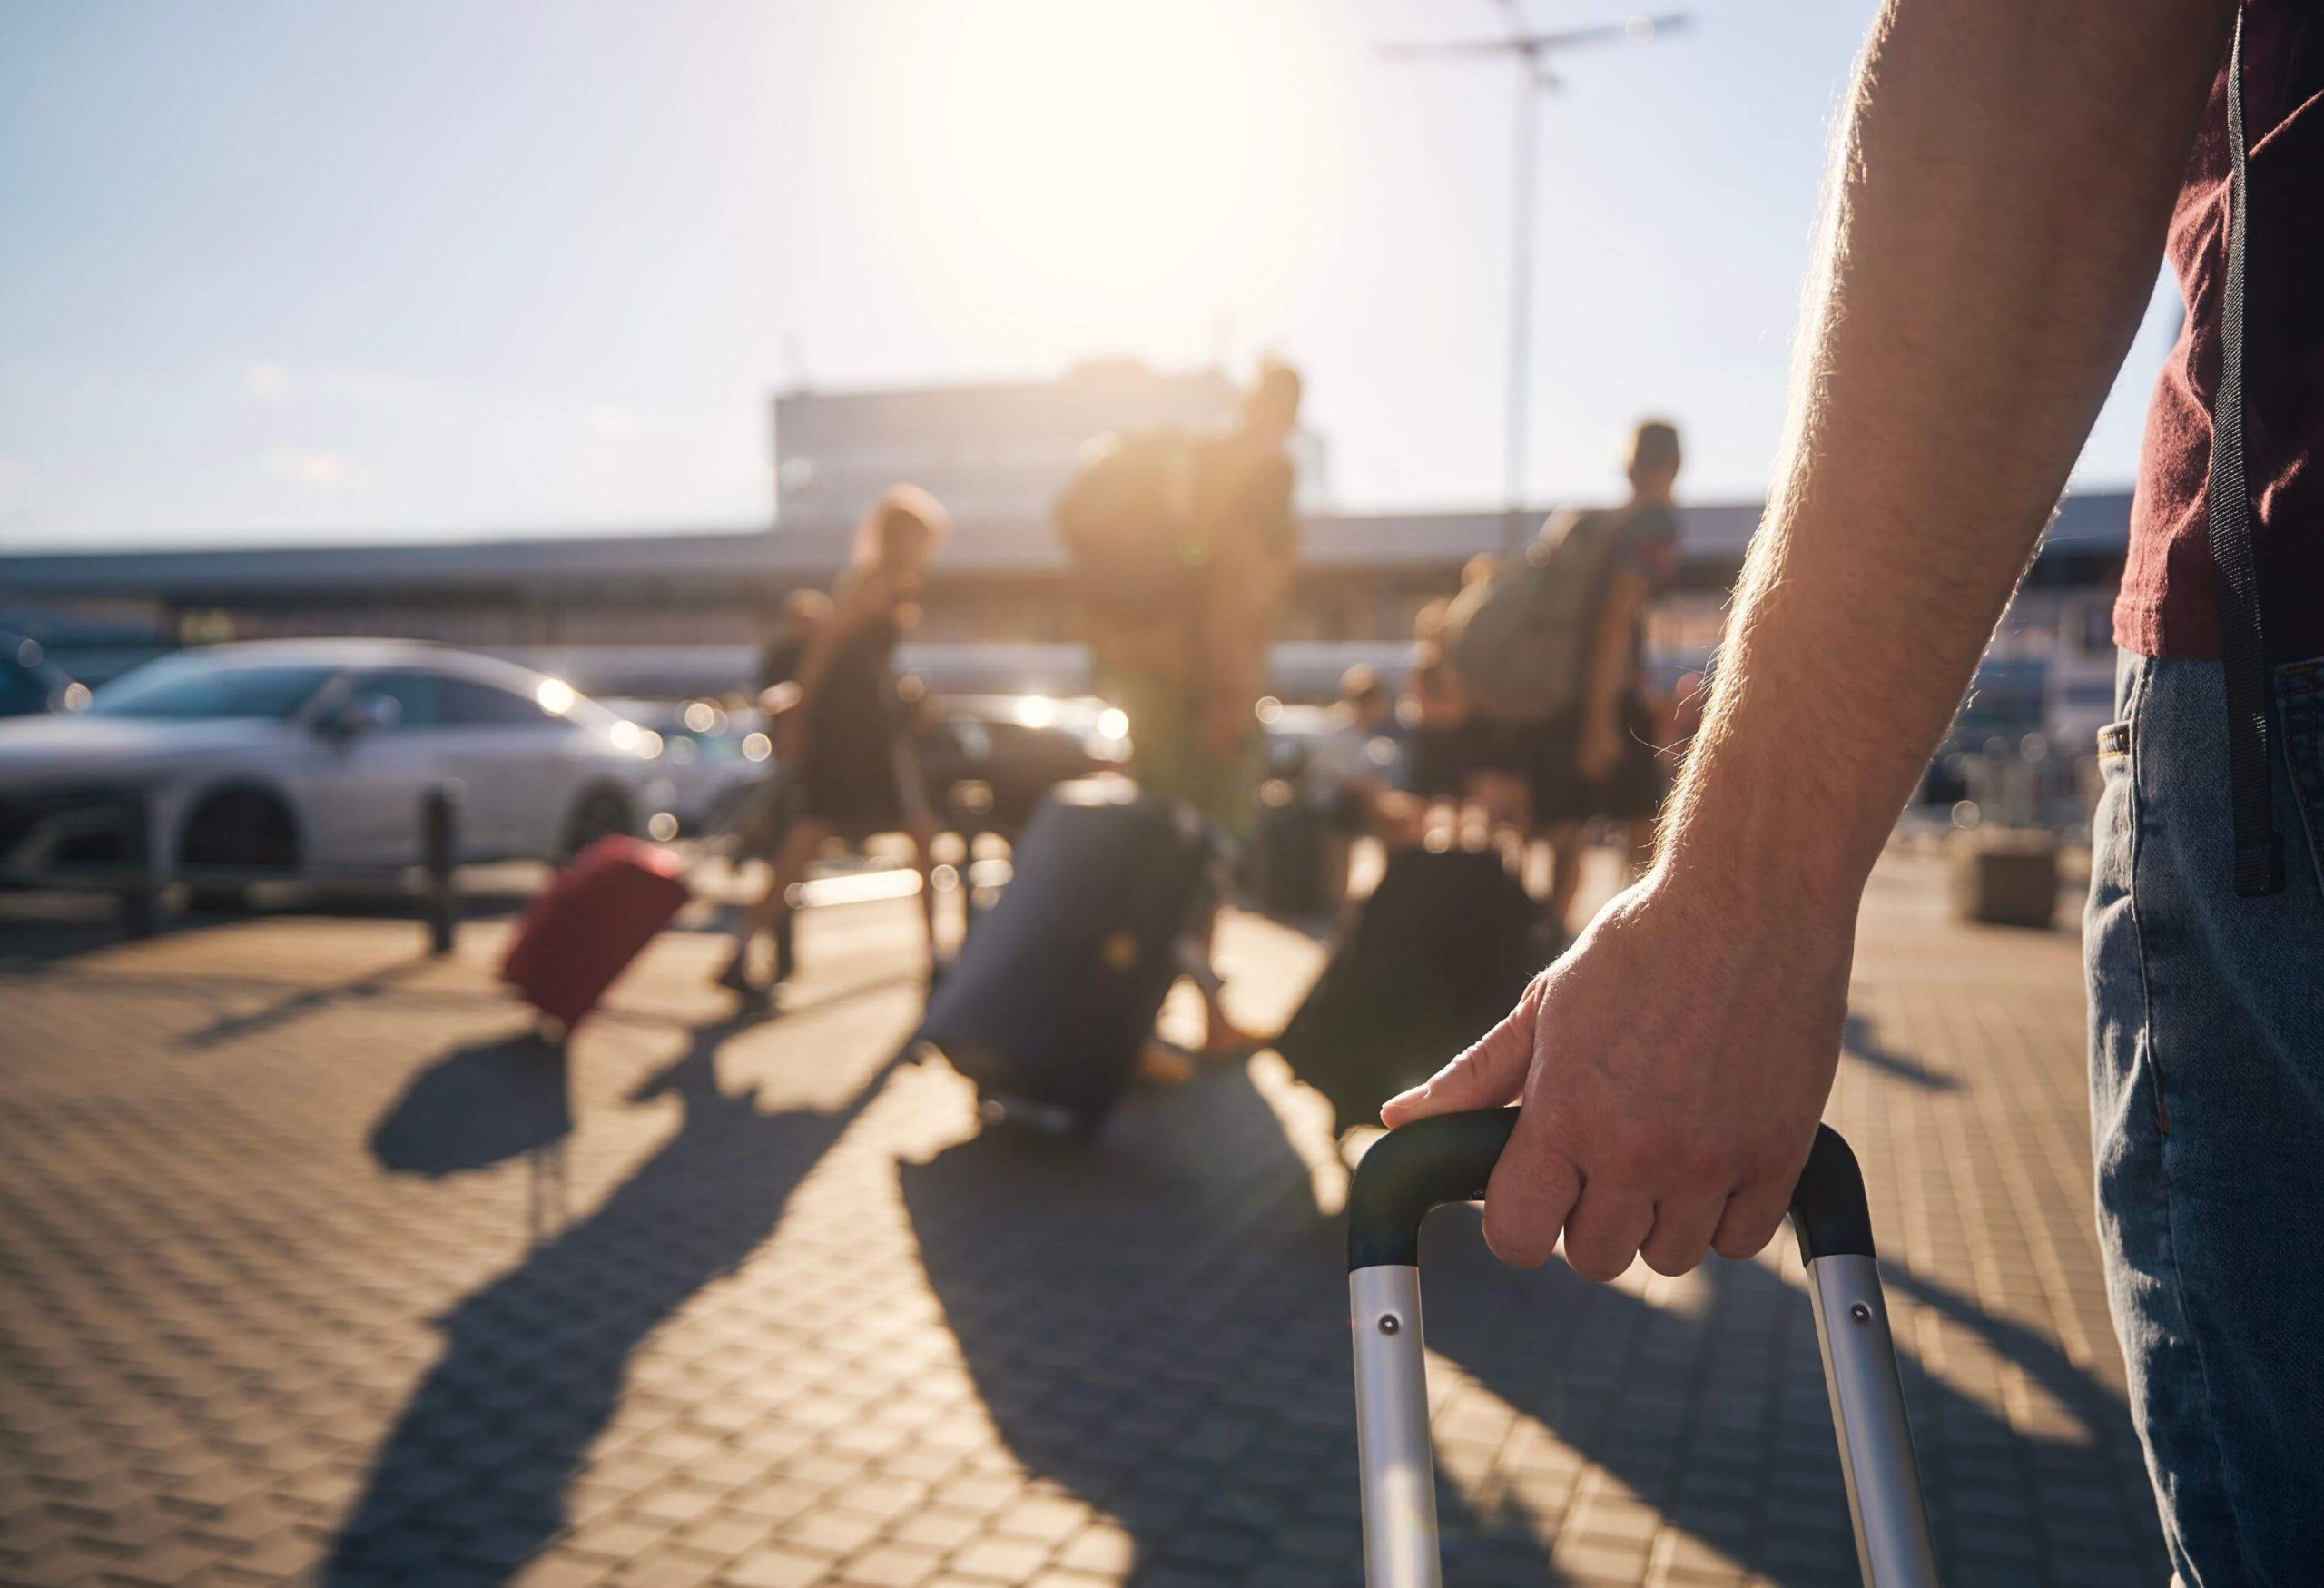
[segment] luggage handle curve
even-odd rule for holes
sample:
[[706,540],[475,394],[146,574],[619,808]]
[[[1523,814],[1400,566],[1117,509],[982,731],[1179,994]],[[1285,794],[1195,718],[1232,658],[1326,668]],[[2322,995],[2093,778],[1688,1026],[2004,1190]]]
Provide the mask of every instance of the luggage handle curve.
[[[1353,1176],[1348,1199],[1351,1329],[1354,1340],[1366,1580],[1369,1588],[1439,1588],[1435,1509],[1417,1262],[1419,1228],[1430,1209],[1444,1203],[1482,1198],[1520,1111],[1499,1108],[1437,1116],[1403,1127],[1376,1141]],[[1939,1582],[1871,1233],[1867,1199],[1857,1159],[1839,1133],[1820,1123],[1788,1208],[1806,1269],[1862,1577],[1869,1588],[1935,1588]]]
[[[1381,1266],[1417,1266],[1418,1231],[1428,1212],[1442,1204],[1481,1199],[1521,1111],[1505,1108],[1460,1111],[1422,1119],[1390,1132],[1374,1144],[1354,1172],[1347,1199],[1349,1271]],[[1804,1263],[1833,1255],[1875,1256],[1867,1198],[1857,1160],[1843,1136],[1821,1122],[1788,1208]]]

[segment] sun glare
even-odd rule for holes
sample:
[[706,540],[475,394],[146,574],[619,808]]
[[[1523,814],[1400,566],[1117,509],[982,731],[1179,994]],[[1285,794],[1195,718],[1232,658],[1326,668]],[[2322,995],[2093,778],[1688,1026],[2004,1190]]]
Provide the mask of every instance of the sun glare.
[[946,169],[971,213],[1008,252],[1035,271],[1071,285],[1128,291],[1159,282],[1196,259],[1235,224],[1250,172],[1257,91],[1246,43],[1216,5],[1192,0],[997,0],[960,9],[944,72],[939,114]]

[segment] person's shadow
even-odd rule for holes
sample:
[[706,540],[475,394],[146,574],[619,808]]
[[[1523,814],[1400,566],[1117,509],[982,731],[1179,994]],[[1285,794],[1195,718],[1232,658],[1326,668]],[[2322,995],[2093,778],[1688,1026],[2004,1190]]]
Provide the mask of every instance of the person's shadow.
[[[1108,1513],[1128,1534],[1132,1582],[1188,1569],[1219,1581],[1270,1584],[1353,1580],[1360,1538],[1342,1224],[1315,1212],[1308,1176],[1246,1076],[1222,1073],[1167,1094],[1133,1095],[1094,1146],[988,1133],[899,1171],[926,1270],[998,1432],[1024,1467]],[[1685,1547],[1786,1585],[1855,1581],[1853,1541],[1807,1297],[1761,1264],[1710,1260],[1684,1294],[1659,1303],[1578,1278],[1558,1260],[1531,1274],[1503,1267],[1484,1248],[1475,1209],[1440,1212],[1426,1236],[1428,1346],[1459,1374],[1431,1370],[1440,1447],[1439,1504],[1447,1581],[1571,1581],[1610,1569],[1598,1539],[1675,1524]],[[2007,1549],[2034,1548],[2102,1497],[2127,1581],[2159,1574],[2159,1544],[2139,1529],[2144,1479],[2121,1398],[2031,1332],[1989,1317],[1954,1291],[1889,1265],[1892,1293],[1922,1301],[2025,1374],[2065,1415],[2055,1431],[2015,1429],[1995,1407],[1905,1362],[1904,1376],[1939,1546],[1958,1582],[2020,1580],[2022,1563],[1991,1555],[1997,1518],[2012,1532]],[[1605,1474],[1581,1506],[1572,1460],[1511,1422],[1513,1411]],[[1462,1466],[1490,1475],[1469,1495],[1446,1477]],[[1119,1572],[1124,1562],[1062,1562]]]
[[[775,1228],[790,1195],[885,1082],[893,1060],[839,1110],[762,1113],[753,1091],[725,1092],[717,1080],[718,1049],[749,1021],[698,1027],[686,1051],[635,1090],[634,1100],[675,1094],[684,1109],[678,1129],[596,1209],[440,1317],[444,1352],[406,1404],[335,1542],[323,1580],[337,1584],[395,1578],[477,1588],[506,1581],[566,1526],[566,1486],[618,1406],[633,1351],[699,1290],[742,1264]],[[458,1051],[417,1080],[374,1132],[374,1149],[388,1166],[438,1174],[535,1146],[563,1119],[561,1069],[552,1104],[542,1055],[492,1045]],[[434,1149],[422,1145],[430,1127],[447,1127],[481,1096],[520,1100],[530,1085],[532,1115],[487,1140],[456,1128]]]

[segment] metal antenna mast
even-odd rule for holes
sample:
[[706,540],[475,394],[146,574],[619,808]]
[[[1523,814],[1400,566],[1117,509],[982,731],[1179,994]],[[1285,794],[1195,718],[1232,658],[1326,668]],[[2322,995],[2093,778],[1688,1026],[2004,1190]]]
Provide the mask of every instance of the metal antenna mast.
[[1531,320],[1539,99],[1563,85],[1547,64],[1548,57],[1570,49],[1602,44],[1647,44],[1689,25],[1692,17],[1685,13],[1634,17],[1626,22],[1542,33],[1531,32],[1522,0],[1497,0],[1512,29],[1506,38],[1393,44],[1382,46],[1382,54],[1399,58],[1513,58],[1520,67],[1514,142],[1504,465],[1504,551],[1513,554],[1524,541],[1532,343]]

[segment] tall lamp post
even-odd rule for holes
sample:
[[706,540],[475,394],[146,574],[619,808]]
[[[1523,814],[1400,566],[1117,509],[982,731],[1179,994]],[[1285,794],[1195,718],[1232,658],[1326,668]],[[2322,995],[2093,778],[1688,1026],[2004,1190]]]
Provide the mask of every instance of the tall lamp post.
[[1531,370],[1532,259],[1535,228],[1538,105],[1541,96],[1557,91],[1562,84],[1547,64],[1550,57],[1571,49],[1605,44],[1648,44],[1688,26],[1692,19],[1687,13],[1634,17],[1626,22],[1541,33],[1531,32],[1521,0],[1498,0],[1512,27],[1502,38],[1391,44],[1381,47],[1384,54],[1396,58],[1512,58],[1520,65],[1514,143],[1504,466],[1504,552],[1513,555],[1524,541]]

